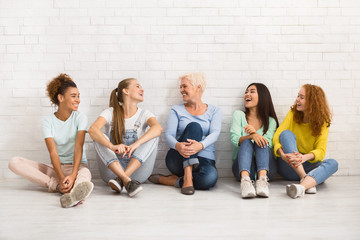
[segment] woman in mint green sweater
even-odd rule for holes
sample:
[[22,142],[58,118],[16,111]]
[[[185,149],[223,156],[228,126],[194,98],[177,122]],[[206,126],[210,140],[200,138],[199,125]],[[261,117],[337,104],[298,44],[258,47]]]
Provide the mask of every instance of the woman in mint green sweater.
[[[233,163],[232,170],[236,179],[241,181],[241,196],[244,198],[249,198],[257,196],[269,197],[268,179],[270,179],[276,174],[276,164],[272,150],[272,139],[277,127],[279,126],[278,120],[276,115],[269,90],[264,84],[258,83],[252,83],[247,88],[244,96],[245,106],[245,112],[239,110],[234,112],[232,120],[230,132],[231,136],[231,142],[235,148],[233,155]],[[257,173],[256,191],[251,180],[255,180],[255,173]]]

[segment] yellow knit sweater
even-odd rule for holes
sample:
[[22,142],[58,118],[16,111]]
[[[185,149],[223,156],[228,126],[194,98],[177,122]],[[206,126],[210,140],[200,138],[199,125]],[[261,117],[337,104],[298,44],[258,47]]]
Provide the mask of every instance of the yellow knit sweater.
[[308,162],[313,163],[320,161],[322,161],[326,154],[327,142],[329,128],[326,123],[324,125],[319,136],[315,137],[312,135],[312,131],[309,123],[305,123],[299,124],[294,121],[294,114],[291,109],[287,114],[285,118],[279,127],[276,131],[273,138],[274,151],[275,155],[279,157],[278,152],[277,154],[278,149],[282,147],[281,142],[280,144],[279,138],[280,134],[285,130],[290,130],[295,134],[298,151],[303,154],[312,153],[315,155],[315,159]]

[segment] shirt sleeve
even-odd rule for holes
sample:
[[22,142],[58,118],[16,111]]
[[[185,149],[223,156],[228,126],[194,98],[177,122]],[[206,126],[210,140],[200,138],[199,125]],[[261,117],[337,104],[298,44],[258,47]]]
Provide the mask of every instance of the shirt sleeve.
[[53,138],[54,136],[53,130],[49,118],[46,118],[43,122],[42,126],[42,130],[44,139],[49,138]]
[[87,131],[88,127],[87,129],[88,121],[87,116],[85,114],[80,112],[77,118],[77,125],[78,131]]
[[275,118],[274,120],[271,116],[269,119],[269,125],[268,130],[264,135],[264,136],[267,140],[269,143],[269,147],[272,148],[273,146],[273,137],[275,133],[276,129],[276,123]]
[[318,136],[314,144],[315,148],[314,150],[310,151],[311,154],[312,152],[315,156],[314,160],[308,161],[312,163],[316,162],[321,161],[324,159],[326,153],[327,145],[327,141],[328,137],[329,129],[325,124],[322,128],[320,136]]
[[220,134],[221,130],[222,113],[220,108],[216,107],[215,107],[210,124],[209,135],[204,138],[201,142],[203,145],[204,149],[216,142]]
[[273,137],[274,152],[275,156],[280,157],[280,156],[277,152],[282,146],[279,139],[280,134],[285,130],[289,129],[290,127],[290,125],[293,120],[293,114],[291,110],[290,110],[287,114],[285,118],[276,131]]
[[112,108],[107,108],[109,109],[105,109],[100,115],[102,117],[106,119],[107,123],[110,123],[112,120],[112,114],[113,116]]
[[151,118],[156,116],[151,112],[147,110],[145,110],[143,118],[145,123],[147,123],[147,121]]
[[170,148],[175,149],[175,146],[178,141],[176,139],[176,134],[179,122],[179,118],[177,113],[174,108],[171,108],[170,113],[168,117],[167,126],[166,130],[165,137],[166,142]]
[[230,130],[230,138],[231,142],[234,147],[239,147],[239,140],[242,136],[242,130],[244,126],[242,126],[242,115],[244,115],[243,112],[239,111],[235,111],[233,114]]

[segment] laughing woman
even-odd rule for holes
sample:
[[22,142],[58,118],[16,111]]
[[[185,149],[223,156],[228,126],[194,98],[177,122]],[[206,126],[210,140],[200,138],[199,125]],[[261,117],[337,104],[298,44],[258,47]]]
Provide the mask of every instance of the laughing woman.
[[176,105],[172,107],[168,119],[165,137],[166,141],[170,148],[166,157],[166,164],[168,168],[173,175],[165,176],[158,174],[153,174],[148,180],[154,183],[168,185],[177,187],[181,187],[181,193],[187,195],[191,195],[195,193],[195,189],[208,189],[214,187],[217,181],[218,175],[215,165],[215,143],[221,131],[221,121],[222,115],[221,110],[217,107],[203,102],[201,98],[206,86],[206,81],[204,75],[199,73],[192,73],[180,77],[180,92],[183,98],[184,104]]
[[[155,117],[151,112],[141,109],[137,105],[143,101],[143,97],[144,91],[138,81],[132,77],[119,82],[118,87],[112,91],[110,98],[110,108],[103,111],[89,129],[89,133],[94,142],[97,153],[100,158],[98,160],[101,177],[115,191],[120,193],[124,186],[130,198],[134,196],[142,190],[141,183],[147,180],[153,169],[157,152],[158,138],[161,133],[162,129]],[[100,131],[104,126],[105,134]]]
[[296,181],[300,180],[300,184],[293,184],[285,186],[287,193],[291,198],[303,197],[305,193],[316,193],[316,186],[324,181],[337,171],[338,167],[337,161],[333,159],[323,160],[325,156],[329,129],[331,122],[331,115],[324,91],[320,87],[309,84],[304,84],[301,88],[294,104],[277,130],[273,139],[275,153],[278,157],[278,171],[281,176],[288,180]]
[[84,143],[87,126],[87,117],[83,114],[77,111],[80,101],[80,96],[79,91],[76,85],[67,74],[61,74],[52,80],[47,86],[47,92],[51,102],[58,107],[57,111],[44,120],[42,128],[45,142],[49,152],[52,166],[40,163],[20,157],[13,157],[9,163],[9,168],[15,173],[25,178],[34,183],[47,188],[49,192],[60,192],[64,194],[60,199],[62,207],[70,207],[75,205],[86,198],[91,192],[93,188],[93,183],[91,183],[91,174],[86,164],[87,160],[85,153]]
[[[245,107],[245,112],[241,111],[234,111],[230,132],[231,136],[231,142],[235,148],[233,156],[233,173],[236,179],[241,182],[241,196],[244,198],[249,198],[257,196],[265,197],[269,197],[268,179],[272,179],[276,173],[276,162],[273,155],[273,151],[272,139],[278,125],[278,120],[274,108],[271,96],[269,90],[264,84],[258,83],[252,83],[247,88],[244,95]],[[255,173],[257,172],[256,191],[251,180],[255,180]]]

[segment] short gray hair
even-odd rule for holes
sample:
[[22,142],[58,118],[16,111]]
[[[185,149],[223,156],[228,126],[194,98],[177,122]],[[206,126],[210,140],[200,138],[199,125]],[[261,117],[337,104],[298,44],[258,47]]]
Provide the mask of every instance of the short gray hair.
[[188,73],[184,75],[179,77],[179,80],[186,79],[188,79],[194,87],[201,86],[201,92],[202,94],[205,90],[206,86],[206,83],[207,85],[205,75],[202,73],[192,72],[194,73]]

